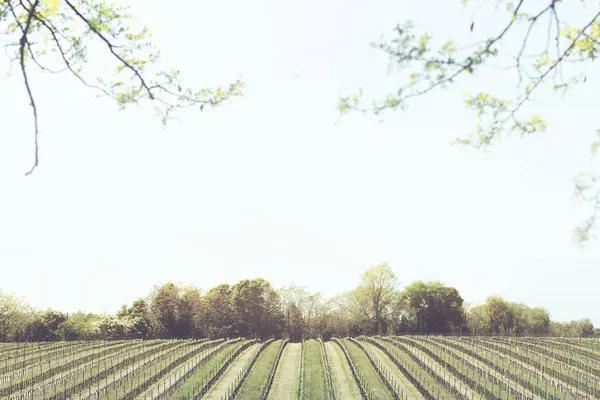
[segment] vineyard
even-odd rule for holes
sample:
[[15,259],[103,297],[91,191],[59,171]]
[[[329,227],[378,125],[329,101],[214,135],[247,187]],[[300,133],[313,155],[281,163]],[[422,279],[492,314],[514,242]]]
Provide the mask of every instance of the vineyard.
[[410,336],[335,338],[327,342],[311,339],[298,344],[280,339],[263,341],[240,338],[227,340],[149,340],[23,343],[0,343],[0,398],[12,400],[78,399],[83,400],[146,399],[281,400],[292,399],[329,400],[457,399],[462,400],[543,400],[600,399],[600,340],[593,339]]

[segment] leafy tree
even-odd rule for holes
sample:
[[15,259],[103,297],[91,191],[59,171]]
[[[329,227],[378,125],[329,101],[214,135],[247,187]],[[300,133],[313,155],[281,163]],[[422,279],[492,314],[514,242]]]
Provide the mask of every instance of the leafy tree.
[[115,318],[106,317],[100,321],[97,327],[98,337],[103,340],[122,340],[127,338],[127,326],[121,321]]
[[551,333],[553,336],[568,337],[594,337],[595,331],[593,323],[588,319],[582,319],[578,320],[574,320],[569,322],[551,322]]
[[152,325],[151,322],[150,312],[146,301],[142,299],[137,299],[125,313],[121,313],[124,319],[130,323],[128,325],[129,329],[128,336],[132,338],[144,338],[148,337]]
[[294,303],[290,302],[286,308],[287,331],[287,335],[290,341],[294,342],[298,342],[302,340],[303,336],[303,321],[302,314],[299,307]]
[[128,320],[127,329],[128,327],[127,334],[128,337],[134,339],[144,339],[148,337],[150,330],[151,326],[148,319],[136,317],[130,317]]
[[550,326],[551,320],[548,311],[543,308],[530,308],[527,313],[528,322],[529,334],[533,336],[545,336],[550,334],[551,330]]
[[486,299],[485,306],[486,315],[489,323],[489,335],[508,334],[513,326],[513,320],[509,304],[505,300],[498,296],[491,296]]
[[395,294],[397,290],[398,281],[396,276],[387,263],[383,263],[370,268],[361,276],[359,285],[357,289],[364,298],[368,303],[372,314],[374,325],[374,332],[380,335],[386,331],[385,326],[385,321],[391,312],[390,307]]
[[151,294],[150,309],[153,321],[156,328],[158,337],[169,338],[174,338],[178,337],[178,331],[180,299],[180,289],[174,284],[169,282],[161,286],[156,286]]
[[238,324],[238,332],[242,335],[265,338],[277,334],[280,330],[283,324],[283,316],[281,312],[281,307],[279,295],[266,280],[260,278],[251,280],[243,280],[235,284],[232,289],[231,301],[235,312]]
[[201,329],[200,324],[202,304],[201,291],[200,289],[192,285],[184,287],[181,291],[179,306],[179,318],[178,337],[185,338],[196,338],[201,336]]
[[419,333],[439,334],[440,333],[461,333],[465,325],[465,317],[463,307],[463,300],[459,293],[455,288],[447,287],[439,282],[427,282],[417,281],[406,287],[402,294],[410,308],[414,311],[416,326]]
[[550,317],[548,311],[542,308],[532,308],[520,303],[509,303],[509,307],[512,319],[512,333],[518,336],[522,335],[535,336],[547,336],[550,332]]
[[308,338],[313,338],[317,336],[315,333],[324,328],[324,324],[328,308],[324,301],[322,293],[318,292],[313,294],[308,295],[304,304],[306,334]]
[[359,290],[358,288],[335,297],[330,302],[332,306],[332,311],[329,316],[334,334],[338,336],[346,336],[369,335],[375,333],[376,325],[374,322],[374,318],[372,306],[364,290]]
[[[150,42],[151,32],[148,28],[134,29],[134,17],[125,6],[100,0],[82,0],[75,2],[71,0],[0,0],[0,33],[8,44],[5,49],[11,63],[18,64],[33,113],[35,150],[33,167],[26,174],[31,173],[39,164],[38,139],[38,105],[34,98],[35,85],[30,74],[32,68],[55,74],[68,73],[78,82],[115,101],[120,109],[146,100],[154,103],[157,115],[166,123],[175,110],[188,107],[197,107],[201,110],[208,105],[214,107],[233,96],[239,96],[242,83],[237,81],[225,88],[193,90],[184,86],[180,80],[180,70],[161,69],[159,65],[160,56],[158,51]],[[87,73],[92,39],[99,43],[107,57],[101,61],[112,60],[113,76],[102,76]]]
[[291,319],[294,313],[290,312],[290,307],[297,308],[300,313],[300,319],[294,321],[294,324],[301,324],[304,337],[312,338],[315,337],[315,320],[320,318],[326,310],[323,301],[323,295],[320,293],[311,293],[304,287],[300,287],[296,285],[290,285],[277,290],[282,304],[282,310],[285,318],[286,332],[296,328],[291,328]]
[[282,307],[282,311],[285,321],[285,330],[290,340],[295,341],[297,340],[292,338],[295,333],[302,332],[302,327],[304,318],[303,317],[301,308],[302,308],[308,294],[305,288],[294,285],[289,285],[278,290],[278,293],[281,300]]
[[[519,93],[507,98],[481,91],[474,94],[467,93],[464,103],[475,115],[477,123],[473,131],[466,137],[459,137],[454,143],[468,145],[485,150],[505,133],[516,133],[523,136],[545,131],[548,124],[542,116],[527,111],[528,105],[538,97],[545,96],[545,87],[563,96],[573,86],[587,83],[586,66],[595,62],[600,50],[600,10],[584,0],[578,3],[550,0],[535,2],[518,0],[496,2],[500,7],[491,15],[502,24],[492,36],[473,43],[459,44],[447,37],[437,44],[429,34],[416,32],[415,25],[411,20],[396,25],[393,39],[369,43],[372,47],[389,56],[391,69],[405,74],[405,83],[396,88],[382,100],[374,100],[370,106],[363,101],[363,92],[340,99],[339,109],[342,114],[357,111],[379,115],[389,110],[406,109],[412,99],[435,92],[456,82],[477,77],[477,73],[501,64],[503,70],[514,70]],[[593,215],[576,228],[574,234],[575,240],[583,245],[589,239],[597,221],[597,214],[600,209],[600,175],[581,175],[576,186],[576,193],[579,198],[590,202],[594,209]],[[473,19],[469,28],[475,37],[478,33],[478,27],[487,24],[486,20],[478,18],[480,9],[491,3],[462,0],[465,6],[473,6]],[[591,144],[592,157],[600,144],[598,140]],[[477,88],[482,84],[474,83]]]
[[201,306],[201,325],[205,335],[212,339],[230,337],[234,336],[234,326],[235,318],[231,298],[232,290],[229,284],[221,284],[211,289],[203,296]]
[[589,338],[594,337],[595,331],[594,326],[590,319],[586,318],[575,322],[576,331],[575,329],[575,331],[577,336],[580,337]]
[[0,342],[12,340],[18,340],[25,330],[28,323],[28,320],[32,311],[22,298],[20,298],[13,294],[9,294],[3,293],[0,289]]
[[64,321],[60,324],[57,330],[58,336],[61,340],[90,340],[95,339],[97,332],[93,324],[98,319],[92,314],[87,314],[82,312],[78,312],[71,315]]
[[525,335],[524,334],[529,331],[528,321],[528,312],[529,308],[521,303],[508,303],[510,319],[512,323],[512,332],[517,336]]
[[46,341],[55,341],[61,339],[61,333],[60,329],[63,323],[68,320],[68,315],[65,313],[49,309],[41,314],[41,318],[42,338],[41,340]]
[[128,316],[129,314],[129,310],[127,306],[127,304],[123,304],[117,313],[117,317],[120,318],[124,318]]
[[127,310],[127,315],[133,317],[145,318],[149,316],[149,311],[147,302],[143,299],[138,299],[133,302],[133,303],[131,307]]
[[489,320],[487,316],[487,308],[485,304],[474,306],[466,306],[466,318],[467,328],[470,334],[474,335],[478,335],[489,334],[490,330],[489,325]]
[[555,327],[551,326],[550,316],[547,310],[540,308],[532,308],[520,303],[511,303],[498,296],[492,296],[487,298],[485,303],[474,307],[467,307],[466,320],[469,332],[476,335],[484,334],[495,335],[538,336],[546,336],[552,334],[558,336],[568,336],[561,327]]
[[327,299],[319,292],[312,295],[309,299],[311,313],[307,323],[307,337],[312,338],[316,338],[320,337],[328,341],[334,334],[332,319],[333,311],[333,303]]

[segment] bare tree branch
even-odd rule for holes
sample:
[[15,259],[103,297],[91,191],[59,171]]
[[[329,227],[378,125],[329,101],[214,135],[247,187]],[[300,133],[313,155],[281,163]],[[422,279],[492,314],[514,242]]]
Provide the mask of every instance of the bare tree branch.
[[[20,29],[22,29],[22,33],[19,50],[20,58],[20,65],[24,81],[29,98],[31,107],[32,107],[34,120],[34,163],[30,170],[25,175],[30,175],[39,164],[39,148],[38,137],[39,133],[37,108],[29,82],[25,62],[25,54],[28,47],[28,42],[27,37],[33,18],[35,10],[39,3],[39,0],[35,0],[35,1],[29,10],[27,20],[25,26]],[[14,13],[14,8],[9,4],[13,13]],[[21,26],[20,22],[18,26]]]

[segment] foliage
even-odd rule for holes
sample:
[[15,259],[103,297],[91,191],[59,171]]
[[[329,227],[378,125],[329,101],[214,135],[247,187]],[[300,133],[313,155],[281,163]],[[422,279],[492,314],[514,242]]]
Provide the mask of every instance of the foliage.
[[[292,338],[289,333],[293,330],[297,332],[301,332],[302,337],[308,338],[314,337],[313,333],[315,329],[323,332],[326,328],[326,315],[331,307],[324,300],[323,294],[319,292],[315,293],[311,293],[304,287],[300,287],[296,285],[289,285],[278,290],[282,305],[285,321],[286,330],[288,333],[288,337]],[[294,313],[289,312],[292,307],[294,309]],[[290,319],[294,316],[294,322]]]
[[267,347],[260,355],[246,380],[243,384],[236,398],[239,400],[254,400],[260,397],[264,391],[268,379],[273,365],[275,361],[281,345],[281,340],[270,343]]
[[127,338],[127,328],[125,324],[121,321],[114,318],[107,317],[101,320],[98,325],[97,329],[99,338],[105,340],[122,340]]
[[358,374],[362,376],[362,380],[368,393],[370,398],[381,400],[390,399],[390,400],[394,398],[381,379],[374,367],[369,361],[365,353],[356,344],[349,340],[343,339],[342,341],[347,351],[350,358],[354,364]]
[[153,320],[156,321],[157,336],[164,338],[174,338],[178,336],[178,326],[180,314],[179,312],[180,300],[180,290],[174,283],[168,283],[161,286],[155,287],[151,296],[151,303],[150,310],[153,316]]
[[498,296],[489,296],[484,304],[469,308],[466,314],[468,330],[472,334],[479,335],[483,334],[496,335],[539,336],[545,336],[551,334],[550,327],[551,320],[548,312],[542,308],[531,308],[519,303],[511,303]]
[[[296,357],[280,360],[281,342],[257,344],[243,339],[208,341],[185,340],[129,341],[114,343],[103,341],[47,344],[37,343],[12,344],[0,343],[0,351],[2,355],[0,391],[1,398],[143,398],[147,397],[180,399],[205,398],[266,399],[363,399],[526,399],[598,399],[600,395],[596,377],[600,373],[596,339],[446,337],[402,336],[335,340],[326,344],[336,361],[331,366],[336,383],[332,398],[323,386],[326,372],[317,351],[306,355],[303,396],[298,396],[297,366],[292,364]],[[222,390],[235,387],[239,382],[238,368],[250,371],[238,394]],[[263,344],[268,346],[255,363],[249,360]],[[270,380],[276,372],[279,380],[271,389]]]
[[305,348],[304,365],[303,372],[304,370],[303,389],[303,399],[325,400],[329,400],[329,393],[325,377],[325,367],[323,364],[323,358],[321,354],[321,348],[319,343],[316,340],[312,339],[304,343]]
[[226,284],[221,284],[209,290],[202,300],[201,318],[205,334],[210,338],[221,338],[233,336],[235,319],[234,312],[231,302],[231,287]]
[[[339,110],[342,115],[352,111],[380,114],[388,110],[406,109],[413,98],[429,94],[464,79],[476,77],[478,73],[501,64],[501,70],[515,70],[518,81],[518,95],[506,98],[478,90],[476,94],[466,93],[465,106],[473,112],[477,121],[475,128],[469,135],[457,138],[454,143],[468,145],[485,150],[505,133],[515,133],[523,136],[546,131],[547,123],[543,117],[527,110],[527,106],[546,88],[564,96],[569,89],[576,85],[584,84],[587,80],[583,67],[596,61],[600,48],[600,11],[595,7],[588,7],[585,0],[579,3],[548,0],[539,2],[511,1],[498,1],[494,17],[501,25],[495,34],[481,41],[463,46],[448,37],[438,44],[429,34],[416,32],[414,21],[407,21],[395,27],[394,38],[369,45],[389,56],[390,68],[404,73],[405,82],[382,100],[376,100],[370,105],[364,104],[362,91],[340,99]],[[576,196],[592,203],[595,213],[575,230],[574,239],[582,245],[590,239],[600,205],[597,175],[584,175],[576,185]],[[474,19],[470,27],[472,33],[477,35],[477,27],[489,22]],[[490,2],[481,1],[473,11],[473,16]],[[596,140],[590,147],[594,156],[600,142]],[[576,20],[579,15],[583,15],[583,21]],[[473,2],[463,1],[466,6]]]
[[403,299],[413,312],[414,318],[411,322],[414,324],[415,332],[424,333],[462,333],[465,323],[465,317],[463,307],[463,299],[455,288],[447,287],[439,282],[427,282],[417,281],[406,287],[402,294]]
[[[590,337],[597,334],[591,321],[586,319],[564,323],[553,322],[547,310],[510,302],[498,296],[491,296],[481,305],[465,304],[457,289],[435,282],[416,281],[401,290],[397,286],[395,275],[387,263],[366,270],[356,288],[327,300],[319,293],[310,293],[306,289],[292,286],[276,290],[264,279],[243,280],[232,286],[225,284],[218,285],[204,293],[196,286],[183,286],[170,283],[155,286],[147,298],[135,300],[131,306],[123,305],[114,316],[79,313],[68,314],[53,310],[39,311],[31,307],[18,297],[0,292],[0,341],[40,341],[113,339],[202,338],[217,339],[245,336],[265,339],[287,337],[291,342],[309,339],[384,334],[458,334],[485,335]],[[379,324],[376,319],[379,306]]]
[[[197,107],[202,111],[206,105],[216,107],[231,97],[241,95],[242,82],[237,81],[226,87],[195,90],[184,86],[180,79],[180,70],[162,69],[159,65],[160,53],[150,42],[152,33],[147,27],[138,27],[128,7],[102,0],[81,0],[75,3],[71,0],[0,0],[0,33],[7,43],[5,48],[11,64],[18,63],[33,112],[35,149],[34,163],[28,175],[37,167],[39,161],[38,148],[38,109],[34,96],[34,86],[29,72],[33,68],[54,74],[68,73],[78,82],[115,101],[120,109],[149,100],[154,103],[156,113],[166,125],[176,110],[189,107]],[[112,76],[98,75],[89,71],[97,62],[111,61]],[[105,58],[90,62],[90,55],[97,51],[104,51]]]
[[12,340],[17,340],[21,339],[24,330],[27,324],[29,315],[31,312],[31,308],[27,305],[23,299],[11,294],[3,293],[0,289],[0,342]]
[[298,306],[294,303],[290,303],[285,309],[286,315],[285,315],[287,323],[287,336],[291,342],[298,342],[302,340],[303,336],[303,320],[301,312]]
[[398,281],[395,274],[386,262],[370,268],[361,276],[359,285],[357,289],[358,292],[357,297],[363,297],[369,303],[370,313],[374,321],[376,334],[381,334],[387,330],[385,325],[387,317],[391,314],[391,306],[397,289]]
[[576,337],[583,338],[596,337],[600,337],[598,330],[594,328],[594,326],[590,319],[584,318],[586,319],[575,320],[568,322],[563,323],[555,322],[551,322],[551,331],[554,336],[567,337]]
[[283,325],[283,316],[281,312],[281,305],[279,295],[266,280],[260,278],[251,280],[243,280],[234,285],[232,288],[231,300],[237,320],[238,320],[237,329],[238,334],[244,336],[265,338],[277,334]]

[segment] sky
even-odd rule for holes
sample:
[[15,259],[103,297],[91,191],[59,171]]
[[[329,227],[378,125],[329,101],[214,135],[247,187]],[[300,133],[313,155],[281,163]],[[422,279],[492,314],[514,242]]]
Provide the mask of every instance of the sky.
[[[209,2],[181,1],[171,8],[155,0],[131,3],[140,22],[154,29],[164,66],[179,68],[188,86],[199,87],[226,85],[239,77],[245,81],[244,95],[215,110],[181,112],[164,130],[148,104],[119,112],[111,100],[100,98],[71,78],[32,72],[32,84],[40,112],[40,167],[29,177],[22,176],[32,163],[32,118],[19,73],[0,81],[0,289],[19,294],[35,307],[113,313],[125,302],[147,295],[153,285],[170,281],[195,284],[203,288],[261,276],[277,287],[293,283],[330,296],[353,288],[367,267],[388,261],[403,287],[415,280],[438,280],[457,288],[468,303],[480,303],[490,294],[548,309],[556,321],[588,317],[600,326],[599,242],[582,251],[571,243],[572,231],[591,211],[573,199],[573,179],[579,172],[596,170],[588,151],[598,125],[594,99],[600,76],[591,70],[585,87],[574,88],[565,100],[542,90],[527,110],[548,118],[548,132],[525,138],[506,136],[488,152],[448,144],[472,130],[476,121],[462,101],[465,90],[516,95],[517,77],[509,71],[491,69],[412,102],[407,110],[376,117],[352,113],[338,121],[337,100],[362,88],[369,99],[383,96],[405,80],[405,75],[388,72],[388,58],[368,45],[382,36],[391,37],[394,25],[408,19],[440,41],[452,38],[467,44],[491,35],[502,24],[492,6],[477,11],[462,8],[460,1],[413,2],[384,0],[362,1],[339,0],[294,2],[270,0]],[[98,50],[91,61],[99,70],[110,63],[108,55]],[[476,22],[474,33],[468,30],[473,17]]]

